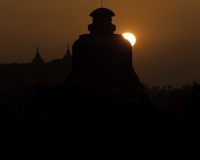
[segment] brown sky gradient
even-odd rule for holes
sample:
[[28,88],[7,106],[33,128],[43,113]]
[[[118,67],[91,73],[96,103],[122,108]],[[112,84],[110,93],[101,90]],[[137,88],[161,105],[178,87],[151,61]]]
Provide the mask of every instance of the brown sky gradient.
[[[170,84],[180,88],[182,84],[190,83],[193,79],[200,80],[200,22],[200,0],[104,0],[104,7],[111,9],[117,15],[113,18],[113,22],[117,27],[116,34],[121,34],[125,32],[132,32],[137,38],[137,42],[133,49],[133,65],[142,82],[149,83],[156,85]],[[35,55],[37,42],[39,46],[41,55],[46,62],[55,59],[63,57],[65,53],[68,44],[72,45],[77,38],[79,34],[88,33],[87,28],[88,24],[93,21],[89,15],[92,11],[100,6],[100,0],[23,0],[1,0],[0,9],[0,18],[1,22],[0,27],[0,63],[21,62],[30,62]]]

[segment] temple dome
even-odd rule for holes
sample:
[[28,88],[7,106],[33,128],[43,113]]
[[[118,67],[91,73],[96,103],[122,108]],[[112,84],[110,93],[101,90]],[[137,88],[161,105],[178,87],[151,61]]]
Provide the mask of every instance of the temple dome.
[[111,17],[115,16],[114,12],[109,9],[105,8],[99,8],[95,10],[89,15],[92,17]]

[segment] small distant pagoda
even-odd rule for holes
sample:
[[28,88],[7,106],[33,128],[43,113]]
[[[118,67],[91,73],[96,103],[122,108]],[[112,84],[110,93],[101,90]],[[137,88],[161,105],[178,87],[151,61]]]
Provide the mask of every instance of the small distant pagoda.
[[45,63],[43,59],[41,57],[39,52],[39,48],[37,45],[37,50],[35,58],[33,59],[31,63],[34,64],[41,65],[39,64],[44,64]]
[[62,60],[67,60],[71,59],[72,55],[71,57],[69,46],[69,44],[67,50],[67,51],[65,55],[63,56]]

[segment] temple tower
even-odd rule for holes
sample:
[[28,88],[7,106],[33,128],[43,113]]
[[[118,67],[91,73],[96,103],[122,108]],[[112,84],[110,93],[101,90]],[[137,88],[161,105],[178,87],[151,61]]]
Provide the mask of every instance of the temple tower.
[[116,26],[112,22],[112,17],[116,15],[110,10],[106,8],[99,8],[95,10],[89,15],[93,18],[93,23],[88,25],[88,29],[90,32],[90,34],[86,34],[80,35],[79,39],[75,41],[72,47],[72,70],[70,74],[66,78],[66,84],[86,84],[94,86],[99,88],[108,93],[119,93],[129,89],[133,93],[143,93],[143,86],[140,81],[132,66],[132,46],[129,41],[125,39],[122,35],[113,33],[116,31]]

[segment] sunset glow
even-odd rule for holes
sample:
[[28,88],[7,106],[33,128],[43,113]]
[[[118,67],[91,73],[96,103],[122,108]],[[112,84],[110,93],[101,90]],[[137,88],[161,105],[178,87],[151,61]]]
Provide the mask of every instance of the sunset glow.
[[133,34],[129,33],[124,33],[123,36],[125,39],[129,40],[129,42],[130,42],[132,46],[134,46],[136,42],[136,38]]

